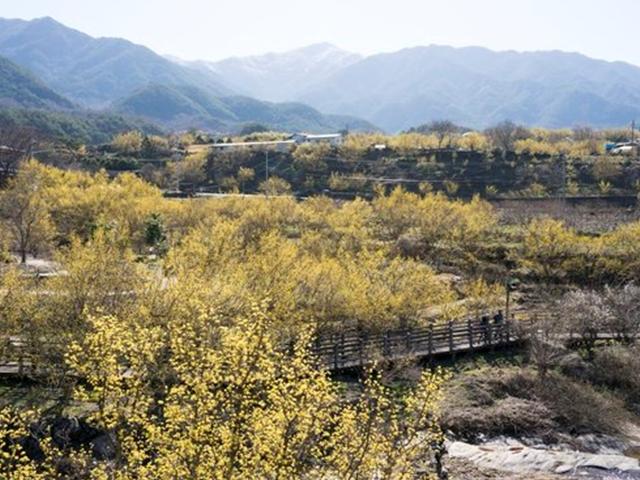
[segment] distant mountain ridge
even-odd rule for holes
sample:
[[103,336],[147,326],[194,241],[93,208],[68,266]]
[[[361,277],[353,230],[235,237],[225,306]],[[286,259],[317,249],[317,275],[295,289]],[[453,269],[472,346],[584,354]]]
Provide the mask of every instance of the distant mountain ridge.
[[[325,68],[331,74],[289,88],[289,99],[306,103],[324,112],[347,114],[361,117],[392,132],[437,119],[448,119],[470,127],[481,128],[508,119],[531,126],[568,127],[578,124],[589,124],[597,127],[618,126],[640,116],[640,68],[623,62],[609,62],[590,58],[580,54],[556,51],[534,52],[497,52],[481,47],[457,48],[435,45],[411,48],[359,58],[348,57],[348,51],[341,54],[351,60],[336,68],[334,60],[328,60],[326,68],[316,64],[315,69],[321,71]],[[212,67],[228,84],[237,79],[240,71],[241,84],[247,88],[247,94],[259,97],[280,94],[277,90],[264,91],[265,86],[288,83],[278,66],[282,61],[292,70],[302,49],[291,52],[215,62]],[[300,61],[300,70],[304,71],[308,63]],[[252,81],[262,87],[251,89]],[[270,82],[260,83],[266,76]],[[262,66],[254,72],[253,65]]]
[[214,95],[227,95],[234,93],[217,80],[214,72],[207,73],[179,65],[164,58],[145,47],[118,38],[95,38],[61,24],[48,16],[30,21],[7,19],[0,19],[0,54],[31,71],[53,89],[84,106],[93,107],[103,107],[152,82],[162,83],[194,85]]
[[[31,86],[22,92],[33,91],[33,75],[62,98],[62,103],[49,95],[49,107],[63,108],[64,97],[81,106],[138,115],[171,128],[207,128],[227,131],[248,122],[268,122],[273,128],[329,130],[348,126],[354,129],[372,129],[374,124],[392,133],[433,120],[446,119],[471,128],[483,128],[507,119],[530,126],[563,127],[586,124],[596,127],[620,126],[640,116],[640,68],[626,63],[596,60],[580,54],[555,51],[535,52],[497,52],[478,47],[457,48],[442,46],[417,47],[363,57],[327,44],[318,44],[287,52],[228,59],[217,62],[186,62],[167,59],[142,46],[121,39],[95,38],[65,26],[48,17],[29,21],[0,19],[0,54],[33,74]],[[5,104],[16,105],[8,97],[20,95],[15,91],[5,94]],[[30,82],[18,81],[20,88]]]
[[335,73],[361,60],[363,56],[342,50],[329,43],[320,43],[283,53],[272,53],[247,57],[235,57],[216,62],[192,62],[187,64],[215,73],[235,90],[243,94],[270,101],[292,101],[311,86],[321,83]]
[[[263,123],[268,127],[290,131],[307,130],[320,132],[333,131],[344,128],[375,130],[374,126],[365,121],[345,115],[323,115],[315,109],[297,102],[274,103],[262,101],[237,94],[243,89],[226,85],[219,74],[205,64],[197,63],[193,65],[167,59],[142,46],[121,39],[109,38],[95,38],[61,24],[49,17],[29,21],[0,19],[0,53],[41,79],[46,84],[83,107],[103,111],[110,111],[142,118],[172,129],[204,128],[222,132],[232,132],[247,123]],[[334,56],[333,65],[345,65],[349,62],[341,53],[325,46],[314,54],[316,58]],[[319,79],[321,69],[326,77],[332,70],[324,62],[308,61],[307,66]],[[41,104],[21,105],[7,99],[7,105],[40,108]],[[31,114],[21,118],[37,118]]]
[[195,87],[156,85],[150,85],[135,92],[130,96],[118,102],[114,107],[117,112],[157,121],[173,129],[180,130],[195,125],[214,131],[231,131],[238,130],[245,124],[257,122],[278,130],[291,131],[307,130],[317,132],[331,132],[346,128],[361,130],[376,130],[374,126],[365,121],[347,116],[327,116],[306,105],[292,102],[284,103],[273,103],[242,96],[214,97]]

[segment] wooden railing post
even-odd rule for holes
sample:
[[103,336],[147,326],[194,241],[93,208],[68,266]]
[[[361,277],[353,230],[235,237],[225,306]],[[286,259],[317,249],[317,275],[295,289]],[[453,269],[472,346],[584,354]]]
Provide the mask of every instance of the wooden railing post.
[[433,354],[433,324],[431,324],[430,326],[429,324],[428,343],[428,351],[429,361],[431,361]]
[[510,323],[511,323],[509,319],[507,319],[505,323],[505,338],[506,344],[511,344],[511,338]]
[[383,356],[386,357],[390,356],[389,331],[385,331],[383,338]]
[[24,372],[24,349],[22,345],[19,345],[17,349],[18,353],[18,374],[19,376],[23,376]]
[[493,351],[493,328],[491,323],[488,323],[487,328],[487,340],[488,344],[490,347],[491,351]]
[[467,323],[468,333],[468,337],[469,347],[472,352],[474,350],[473,335],[473,328],[472,324],[471,319],[468,319]]
[[453,333],[453,322],[450,320],[448,323],[448,331],[449,349],[450,353],[454,353]]

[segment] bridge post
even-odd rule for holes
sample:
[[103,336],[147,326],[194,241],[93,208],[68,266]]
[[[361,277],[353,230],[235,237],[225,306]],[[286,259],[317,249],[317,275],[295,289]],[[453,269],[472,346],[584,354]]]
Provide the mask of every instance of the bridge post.
[[405,332],[405,336],[406,348],[408,352],[411,352],[412,350],[412,331],[409,329],[408,328]]
[[455,356],[454,344],[453,339],[453,322],[449,319],[448,326],[448,333],[449,349],[450,353],[454,355]]
[[383,338],[383,356],[386,357],[390,356],[390,351],[389,332],[385,331]]
[[487,326],[487,340],[488,344],[490,347],[490,351],[493,352],[494,350],[494,344],[493,339],[494,331],[493,327],[491,323],[490,322]]
[[511,330],[512,321],[508,319],[507,320],[504,327],[505,331],[505,340],[507,344],[511,344],[511,336],[512,328]]
[[21,347],[17,349],[18,351],[18,374],[21,378],[24,374],[24,350],[21,345]]
[[432,362],[433,354],[433,324],[429,324],[428,344],[428,354],[430,364]]
[[473,335],[473,328],[472,324],[471,319],[468,319],[467,321],[468,333],[468,337],[469,347],[472,352],[474,350]]

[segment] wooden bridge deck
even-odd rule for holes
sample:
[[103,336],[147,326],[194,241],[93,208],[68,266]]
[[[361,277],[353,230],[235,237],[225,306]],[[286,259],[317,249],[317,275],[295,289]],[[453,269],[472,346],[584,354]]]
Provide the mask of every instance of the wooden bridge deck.
[[[492,323],[485,325],[473,320],[458,321],[418,328],[391,331],[375,334],[367,334],[353,330],[348,330],[343,333],[317,337],[312,346],[312,352],[318,360],[319,366],[333,371],[364,367],[379,361],[392,361],[424,359],[447,356],[454,357],[458,354],[516,346],[524,341],[522,324],[515,320],[505,321],[498,324]],[[0,377],[8,377],[33,376],[34,372],[23,341],[14,337],[8,339],[8,354],[4,358],[0,357]],[[597,339],[606,340],[615,339],[616,335],[600,333]],[[570,341],[575,337],[570,334],[562,335],[562,341]]]
[[371,335],[350,331],[343,334],[324,336],[317,339],[311,349],[319,361],[320,365],[330,370],[338,370],[362,367],[381,360],[392,361],[410,359],[432,358],[445,355],[452,356],[462,353],[516,345],[522,341],[520,330],[514,322],[510,321],[499,324],[482,325],[472,321],[459,321],[427,327],[392,331]]

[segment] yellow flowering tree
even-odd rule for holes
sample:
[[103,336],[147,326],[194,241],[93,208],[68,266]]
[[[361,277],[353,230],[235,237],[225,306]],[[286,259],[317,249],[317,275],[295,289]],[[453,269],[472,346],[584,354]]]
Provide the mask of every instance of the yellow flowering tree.
[[318,369],[306,346],[309,338],[303,335],[286,349],[274,341],[265,304],[253,307],[250,315],[228,319],[191,297],[183,300],[163,322],[154,326],[153,318],[94,317],[90,321],[94,328],[84,341],[73,346],[68,356],[70,366],[88,380],[78,397],[96,402],[98,407],[91,421],[115,434],[120,446],[118,462],[100,469],[113,478],[203,479],[288,478],[411,478],[440,438],[437,412],[442,378],[441,374],[425,374],[413,392],[397,401],[391,390],[372,377],[363,384],[363,390],[355,404],[345,404],[326,373]]

